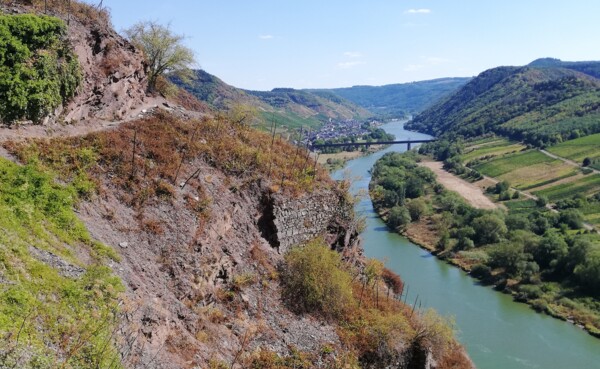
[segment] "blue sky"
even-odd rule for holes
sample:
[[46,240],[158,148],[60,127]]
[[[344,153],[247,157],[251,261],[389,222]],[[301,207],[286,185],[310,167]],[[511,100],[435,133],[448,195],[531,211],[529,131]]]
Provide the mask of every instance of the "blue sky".
[[259,90],[269,90],[275,87],[311,88],[345,87],[355,85],[378,85],[416,81],[441,77],[472,76],[498,65],[522,65],[540,57],[553,57],[565,60],[600,60],[600,1],[588,0],[340,0],[103,0],[110,9],[116,30],[122,30],[141,20],[153,20],[170,25],[173,31],[187,36],[185,43],[195,52],[199,67],[237,87]]

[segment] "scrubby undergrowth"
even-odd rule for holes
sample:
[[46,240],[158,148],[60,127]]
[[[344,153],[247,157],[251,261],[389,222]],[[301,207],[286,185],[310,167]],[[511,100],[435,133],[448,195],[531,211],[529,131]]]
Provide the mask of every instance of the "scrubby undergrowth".
[[[119,367],[118,353],[115,348],[112,335],[115,328],[119,293],[122,289],[121,283],[105,265],[106,254],[114,256],[113,251],[92,240],[82,223],[76,217],[72,209],[77,197],[73,188],[55,184],[51,176],[36,169],[34,164],[20,166],[0,158],[0,362],[7,367],[22,368],[42,368]],[[62,268],[57,268],[49,260],[62,260]]]
[[334,188],[335,184],[320,166],[316,166],[308,151],[291,145],[286,141],[255,130],[247,126],[233,123],[221,118],[198,120],[184,120],[167,113],[160,113],[148,118],[124,124],[113,130],[94,133],[81,137],[45,140],[39,139],[25,142],[4,144],[8,149],[16,154],[21,161],[38,160],[59,174],[62,179],[74,185],[82,196],[89,196],[99,189],[95,184],[99,177],[108,175],[113,185],[127,190],[126,203],[138,206],[153,198],[172,196],[173,186],[184,186],[188,180],[199,174],[195,160],[199,159],[229,175],[250,180],[260,179],[271,184],[272,192],[284,191],[295,195],[324,188]]

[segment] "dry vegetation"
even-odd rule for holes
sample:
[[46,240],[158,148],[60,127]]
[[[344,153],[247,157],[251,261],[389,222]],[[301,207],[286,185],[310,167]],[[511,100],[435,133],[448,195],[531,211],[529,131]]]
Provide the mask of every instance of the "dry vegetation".
[[[286,261],[281,280],[283,284],[283,297],[293,309],[302,313],[310,313],[334,322],[339,326],[338,331],[345,349],[364,367],[383,367],[395,362],[415,363],[419,361],[418,356],[430,351],[439,364],[438,368],[472,368],[471,364],[463,353],[454,338],[453,323],[430,310],[422,311],[416,306],[407,305],[401,301],[404,286],[402,280],[379,261],[373,259],[367,260],[363,266],[358,268],[343,262],[339,254],[331,250],[320,240],[315,240],[302,247],[292,249],[286,256]],[[347,363],[348,367],[358,367]]]
[[101,24],[102,25],[110,25],[110,15],[109,11],[106,7],[100,6],[101,2],[100,0],[98,6],[94,6],[77,0],[14,0],[13,2],[32,7],[38,12],[57,16],[68,20],[71,16],[80,22],[85,25]]
[[231,123],[221,118],[199,120],[182,120],[166,113],[160,113],[148,118],[124,124],[113,130],[93,133],[83,137],[44,139],[15,143],[6,143],[5,147],[16,155],[21,162],[39,161],[56,172],[62,180],[75,185],[81,195],[85,197],[103,189],[97,187],[102,177],[109,177],[112,185],[125,190],[126,198],[121,199],[133,206],[141,206],[151,199],[172,197],[175,186],[184,187],[191,178],[200,175],[197,160],[201,160],[231,176],[248,181],[257,180],[267,181],[274,192],[282,191],[296,195],[322,187],[336,186],[326,172],[310,158],[307,151],[293,146],[280,139],[273,139],[267,134],[253,130],[247,126]]

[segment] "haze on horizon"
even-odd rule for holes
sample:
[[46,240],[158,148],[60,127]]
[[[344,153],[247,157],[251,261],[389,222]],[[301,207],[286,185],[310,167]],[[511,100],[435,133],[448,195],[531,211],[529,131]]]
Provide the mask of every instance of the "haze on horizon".
[[[600,24],[596,18],[600,11],[600,2],[585,1],[573,2],[551,0],[501,1],[464,0],[452,2],[440,0],[422,1],[377,0],[373,1],[311,0],[196,1],[174,0],[104,0],[103,4],[110,9],[116,30],[122,30],[141,20],[152,20],[171,25],[173,32],[187,35],[186,44],[195,51],[199,67],[237,87],[255,90],[269,90],[276,87],[309,88],[327,88],[400,83],[447,77],[474,76],[487,69],[502,65],[523,65],[542,57],[551,57],[569,61],[600,60],[600,50],[597,46]],[[96,5],[100,0],[85,0]]]

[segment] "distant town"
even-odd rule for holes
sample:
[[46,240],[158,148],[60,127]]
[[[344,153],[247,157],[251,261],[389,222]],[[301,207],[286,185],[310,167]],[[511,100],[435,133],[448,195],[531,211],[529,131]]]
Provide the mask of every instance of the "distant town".
[[372,120],[367,122],[350,119],[346,120],[331,120],[320,128],[319,130],[310,133],[300,142],[303,144],[312,144],[316,141],[328,142],[347,138],[349,141],[352,137],[359,138],[371,134],[374,128],[378,128],[383,123],[376,120]]

